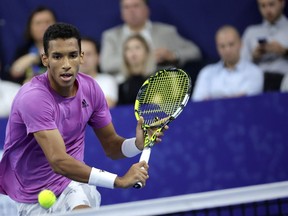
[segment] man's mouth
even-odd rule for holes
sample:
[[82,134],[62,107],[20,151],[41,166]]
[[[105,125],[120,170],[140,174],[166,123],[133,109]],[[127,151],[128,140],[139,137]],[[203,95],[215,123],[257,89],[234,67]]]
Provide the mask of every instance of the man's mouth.
[[68,73],[64,73],[60,75],[61,79],[64,81],[70,81],[73,75],[74,74]]

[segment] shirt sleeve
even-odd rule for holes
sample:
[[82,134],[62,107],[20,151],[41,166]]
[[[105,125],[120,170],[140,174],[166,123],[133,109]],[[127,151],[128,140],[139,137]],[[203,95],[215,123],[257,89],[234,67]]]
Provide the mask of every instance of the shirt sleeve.
[[39,90],[33,89],[22,96],[18,103],[19,109],[18,109],[22,119],[27,128],[27,134],[32,133],[43,130],[47,130],[56,129],[57,127],[55,123],[54,113],[53,104],[52,106],[51,96],[46,92],[42,90]]
[[207,66],[200,71],[198,76],[196,82],[193,92],[192,99],[194,101],[200,101],[211,98],[210,97],[210,93],[209,88],[211,76],[210,78],[209,74],[209,69]]
[[250,44],[252,39],[251,40],[251,36],[249,28],[245,30],[243,34],[242,40],[241,57],[241,58],[245,60],[252,61],[252,48]]
[[93,87],[94,89],[92,96],[91,94],[92,100],[93,102],[94,100],[93,108],[93,112],[89,120],[88,124],[95,129],[101,128],[107,126],[112,120],[111,114],[106,100],[103,92],[97,82],[94,81],[92,89]]
[[251,67],[250,65],[249,75],[248,79],[247,79],[243,89],[244,93],[245,91],[247,95],[255,95],[259,94],[263,91],[264,79],[264,75],[260,68],[257,66],[256,65],[252,65]]

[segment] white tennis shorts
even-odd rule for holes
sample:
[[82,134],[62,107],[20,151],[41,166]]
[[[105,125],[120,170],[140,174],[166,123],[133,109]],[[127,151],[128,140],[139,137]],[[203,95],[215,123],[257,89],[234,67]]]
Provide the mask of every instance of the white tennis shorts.
[[17,203],[18,213],[19,216],[38,215],[57,213],[62,213],[72,211],[76,206],[83,205],[87,205],[93,208],[99,209],[101,201],[101,196],[96,187],[87,184],[71,181],[67,187],[57,199],[53,206],[48,209],[41,207],[39,203],[33,204],[21,203]]

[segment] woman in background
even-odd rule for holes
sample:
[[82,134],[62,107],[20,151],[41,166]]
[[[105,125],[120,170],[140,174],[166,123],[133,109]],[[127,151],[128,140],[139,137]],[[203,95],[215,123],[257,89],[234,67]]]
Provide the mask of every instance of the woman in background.
[[42,64],[40,60],[40,56],[43,51],[43,37],[44,33],[48,27],[56,22],[56,17],[53,11],[46,7],[41,6],[32,11],[32,12],[28,19],[25,32],[26,42],[23,47],[19,48],[16,53],[16,57],[10,69],[10,73],[13,80],[21,84],[30,80],[34,76],[45,72],[46,68]]
[[123,72],[125,76],[125,81],[119,85],[119,99],[118,104],[133,104],[137,95],[139,89],[147,78],[149,76],[154,72],[155,68],[155,59],[152,55],[149,46],[146,41],[142,36],[138,35],[135,35],[128,37],[124,44],[123,55]]

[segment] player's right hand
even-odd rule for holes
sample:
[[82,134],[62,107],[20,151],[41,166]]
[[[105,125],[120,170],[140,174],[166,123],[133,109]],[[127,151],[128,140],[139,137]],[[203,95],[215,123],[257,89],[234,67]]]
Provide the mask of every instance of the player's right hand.
[[117,176],[114,184],[115,188],[129,188],[134,186],[136,182],[141,182],[144,187],[146,183],[146,180],[149,178],[148,171],[149,166],[148,165],[145,161],[141,161],[141,162],[133,164],[124,176],[121,177]]

